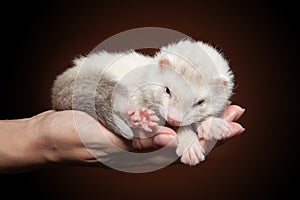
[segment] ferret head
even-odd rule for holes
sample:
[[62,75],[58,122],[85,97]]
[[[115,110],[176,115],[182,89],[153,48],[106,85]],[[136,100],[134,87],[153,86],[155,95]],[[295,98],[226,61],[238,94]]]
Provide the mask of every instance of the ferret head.
[[159,110],[160,115],[170,124],[174,126],[188,125],[201,120],[208,116],[219,115],[223,110],[232,94],[233,80],[233,76],[230,70],[227,62],[218,51],[206,44],[199,42],[192,42],[186,40],[163,48],[156,56],[156,58],[162,71],[161,77],[163,77],[162,84],[160,88],[161,94],[161,102]]

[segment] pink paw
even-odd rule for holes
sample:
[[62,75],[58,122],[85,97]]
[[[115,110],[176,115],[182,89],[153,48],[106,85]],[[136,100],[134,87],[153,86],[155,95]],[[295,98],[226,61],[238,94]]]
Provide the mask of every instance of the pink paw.
[[151,127],[154,127],[158,125],[157,122],[159,119],[155,114],[155,112],[149,109],[145,108],[143,108],[136,110],[136,111],[132,109],[129,109],[128,113],[130,117],[130,120],[133,125],[137,127],[139,127],[149,132],[153,132],[152,131]]
[[198,128],[198,135],[206,140],[210,140],[215,139],[219,140],[224,139],[230,137],[232,133],[230,125],[226,120],[219,118],[211,118],[201,123],[201,124]]
[[194,166],[200,163],[201,161],[205,160],[204,150],[200,144],[200,143],[197,138],[197,140],[193,140],[191,144],[188,146],[181,146],[180,143],[176,150],[177,155],[180,156],[181,156],[181,162],[190,166]]

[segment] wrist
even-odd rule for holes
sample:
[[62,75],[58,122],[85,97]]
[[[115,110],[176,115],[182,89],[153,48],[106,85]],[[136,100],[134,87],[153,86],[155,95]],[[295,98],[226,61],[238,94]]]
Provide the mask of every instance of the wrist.
[[35,125],[32,122],[32,118],[26,118],[28,119],[10,120],[4,120],[0,121],[1,130],[0,131],[0,138],[1,142],[0,153],[0,171],[3,172],[12,173],[26,171],[36,168],[44,163],[45,161],[41,155],[41,151],[38,149],[36,137],[33,130]]
[[58,151],[56,150],[57,142],[53,132],[56,132],[52,129],[54,129],[55,123],[53,120],[53,113],[55,116],[55,111],[46,111],[30,118],[28,124],[28,129],[29,129],[32,136],[32,144],[30,145],[34,151],[39,152],[34,155],[38,161],[39,160],[42,163],[47,164],[54,163],[58,162]]
[[[36,125],[34,131],[38,137],[36,146],[41,151],[40,155],[46,163],[51,164],[71,164],[76,165],[77,163],[81,163],[91,159],[91,154],[85,147],[77,133],[76,127],[74,121],[74,116],[73,111],[63,111],[59,112],[53,111],[48,111],[35,116],[36,122],[32,123]],[[80,114],[86,114],[80,112]]]

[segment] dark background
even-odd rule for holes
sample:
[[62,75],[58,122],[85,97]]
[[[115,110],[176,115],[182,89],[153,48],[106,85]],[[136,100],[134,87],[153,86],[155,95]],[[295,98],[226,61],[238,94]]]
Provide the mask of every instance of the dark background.
[[134,28],[150,26],[170,28],[190,36],[194,39],[209,42],[221,49],[229,60],[236,77],[236,86],[233,102],[247,109],[240,121],[246,129],[244,134],[228,142],[210,153],[206,161],[199,166],[191,168],[183,165],[170,166],[155,172],[140,174],[130,174],[109,169],[81,167],[61,167],[14,175],[0,175],[1,195],[7,194],[13,197],[20,194],[24,198],[84,198],[88,199],[125,198],[157,199],[162,198],[182,199],[203,198],[248,199],[283,197],[291,193],[296,194],[296,185],[292,181],[299,181],[297,158],[299,151],[297,147],[300,133],[295,129],[294,118],[298,110],[294,95],[297,88],[297,74],[295,68],[299,66],[296,53],[299,43],[295,27],[300,25],[296,19],[296,5],[287,2],[283,4],[269,3],[220,2],[203,3],[196,1],[154,3],[150,1],[95,3],[84,1],[84,3],[67,2],[63,3],[43,3],[27,4],[12,3],[1,8],[9,13],[1,12],[2,52],[1,73],[1,106],[0,119],[9,119],[29,117],[51,108],[50,99],[50,88],[55,77],[69,67],[74,56],[90,52],[98,43],[119,32]]

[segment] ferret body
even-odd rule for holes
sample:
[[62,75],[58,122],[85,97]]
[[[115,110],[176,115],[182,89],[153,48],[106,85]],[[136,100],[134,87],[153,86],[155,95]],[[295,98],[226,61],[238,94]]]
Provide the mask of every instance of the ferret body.
[[[168,68],[163,67],[156,64],[154,59],[132,51],[121,53],[110,53],[104,52],[94,53],[87,56],[79,58],[74,61],[75,66],[67,70],[56,78],[52,91],[52,105],[55,110],[63,110],[72,109],[85,111],[93,116],[114,132],[130,140],[142,132],[135,129],[141,129],[152,133],[152,128],[158,125],[164,125],[167,119],[164,113],[168,110],[169,103],[169,94],[165,91],[171,89],[181,96],[183,87],[186,95],[190,89],[190,85],[188,85],[181,75]],[[182,99],[177,101],[178,104]]]
[[[220,139],[227,136],[222,134],[222,127],[228,128],[225,122],[218,117],[226,105],[227,101],[232,94],[233,76],[229,69],[227,61],[213,48],[201,42],[193,42],[186,40],[164,47],[153,57],[144,56],[135,52],[113,53],[103,52],[95,53],[74,60],[74,66],[56,78],[52,91],[52,100],[53,108],[57,110],[75,109],[87,112],[96,118],[115,133],[119,134],[127,139],[131,139],[135,136],[136,130],[143,130],[149,132],[158,125],[168,124],[174,126],[181,126],[178,130],[178,143],[177,154],[181,157],[181,161],[186,164],[195,165],[204,159],[204,151],[199,142],[198,137],[206,139]],[[204,134],[199,136],[194,132],[198,131]]]
[[[52,91],[52,104],[54,109],[59,110],[64,110],[71,109],[85,111],[93,116],[114,132],[129,140],[133,138],[134,134],[132,130],[133,124],[131,121],[131,117],[128,112],[134,112],[134,109],[142,109],[140,104],[144,101],[139,102],[134,99],[145,99],[144,94],[136,92],[139,97],[130,94],[130,89],[139,84],[141,79],[138,79],[139,75],[134,79],[129,79],[125,76],[137,68],[148,65],[154,60],[135,52],[112,53],[104,52],[93,53],[74,60],[74,67],[68,69],[56,78]],[[136,105],[129,105],[129,98],[131,97]],[[149,76],[144,70],[140,76]],[[152,113],[147,112],[148,116],[152,118]],[[158,120],[153,117],[153,122]],[[136,116],[140,112],[136,110]]]

